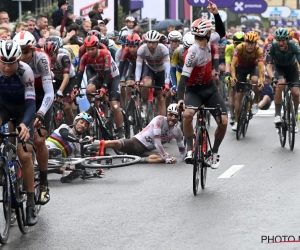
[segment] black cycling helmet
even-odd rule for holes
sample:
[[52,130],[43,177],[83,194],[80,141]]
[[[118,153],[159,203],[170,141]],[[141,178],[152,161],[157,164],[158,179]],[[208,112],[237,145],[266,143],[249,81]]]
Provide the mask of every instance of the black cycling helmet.
[[99,31],[95,30],[90,30],[87,34],[87,36],[95,35],[99,40],[100,42],[101,38],[101,33]]
[[109,46],[109,40],[107,36],[101,35],[101,37],[100,42],[105,45],[106,45],[107,49]]

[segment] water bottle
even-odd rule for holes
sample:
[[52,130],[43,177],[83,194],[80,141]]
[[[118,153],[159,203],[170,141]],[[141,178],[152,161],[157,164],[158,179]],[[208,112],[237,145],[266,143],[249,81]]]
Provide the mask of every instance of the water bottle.
[[14,167],[13,161],[10,161],[9,163],[9,167],[11,175],[12,182],[15,182],[16,180],[15,168]]

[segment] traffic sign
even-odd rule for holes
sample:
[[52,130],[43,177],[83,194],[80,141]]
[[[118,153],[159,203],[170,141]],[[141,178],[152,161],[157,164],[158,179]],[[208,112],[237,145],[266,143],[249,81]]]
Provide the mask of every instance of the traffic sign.
[[267,8],[267,4],[265,1],[261,0],[239,0],[235,2],[233,6],[230,7],[231,12],[236,14],[251,13],[261,13],[265,12]]
[[210,12],[205,9],[201,10],[200,10],[198,14],[199,19],[200,18],[211,19],[211,15],[212,16]]

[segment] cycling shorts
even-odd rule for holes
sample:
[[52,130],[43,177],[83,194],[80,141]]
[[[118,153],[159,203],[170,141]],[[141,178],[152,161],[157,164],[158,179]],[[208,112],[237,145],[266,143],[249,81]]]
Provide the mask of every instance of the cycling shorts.
[[134,137],[133,137],[129,139],[121,139],[122,147],[120,150],[120,151],[125,153],[129,155],[144,156],[149,156],[151,151],[148,150],[139,140]]
[[291,65],[293,66],[286,67],[279,65],[274,64],[275,73],[275,77],[278,79],[286,79],[286,82],[291,82],[296,83],[294,82],[299,82],[299,73],[297,64]]
[[147,64],[145,64],[143,70],[142,78],[143,77],[149,77],[153,80],[151,81],[155,81],[155,85],[153,86],[164,87],[165,83],[165,71],[156,72],[151,69]]
[[[250,74],[250,77],[254,76],[258,76],[258,68],[256,64],[250,67],[245,67],[237,66],[236,69],[236,75],[238,82],[246,82],[247,80],[247,75]],[[239,92],[244,92],[245,86],[244,84],[238,83],[236,85],[236,91]]]
[[[110,78],[109,82],[108,83],[108,91],[109,101],[120,101],[120,76],[118,75],[113,78]],[[103,84],[103,78],[97,75],[91,79],[89,80],[89,84],[91,84],[95,85],[96,89],[98,90],[102,88]]]
[[[75,77],[73,77],[69,79],[69,82],[65,89],[64,88],[63,95],[66,96],[68,94],[69,94],[73,91],[75,84]],[[63,81],[58,79],[53,78],[55,79],[55,82],[53,84],[54,92],[56,93],[59,89]],[[73,102],[70,97],[65,97],[63,99],[64,102],[71,103]]]

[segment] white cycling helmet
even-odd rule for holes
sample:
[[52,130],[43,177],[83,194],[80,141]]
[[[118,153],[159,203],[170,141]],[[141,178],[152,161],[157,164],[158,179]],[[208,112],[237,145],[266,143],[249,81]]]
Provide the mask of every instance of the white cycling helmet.
[[151,30],[147,32],[145,38],[146,41],[154,42],[158,42],[160,38],[160,33],[158,31],[154,30]]
[[93,118],[87,113],[86,112],[82,112],[80,113],[76,116],[74,120],[74,125],[79,119],[83,119],[88,122],[88,124],[92,123],[93,122]]
[[126,17],[125,21],[127,22],[128,21],[135,22],[135,18],[131,16],[127,16],[129,17]]
[[19,44],[22,50],[23,49],[27,49],[34,48],[36,44],[36,40],[34,36],[28,31],[21,31],[14,36],[13,40]]
[[207,35],[212,29],[212,24],[210,20],[202,18],[201,18],[194,21],[191,26],[191,33],[196,36],[201,37],[203,37]]
[[179,31],[175,30],[174,30],[170,32],[168,36],[168,40],[171,41],[181,41],[182,39],[182,35]]
[[170,104],[167,109],[167,112],[175,115],[178,115],[177,106],[177,104],[173,103],[174,104]]
[[20,45],[16,42],[12,40],[8,40],[4,41],[4,40],[0,42],[0,61],[4,63],[13,63],[17,61],[21,56],[22,53]]
[[115,45],[115,42],[111,39],[109,39],[109,43],[108,46],[110,47]]
[[192,44],[194,44],[195,39],[193,34],[190,32],[188,32],[184,35],[183,40],[183,46],[188,49]]

